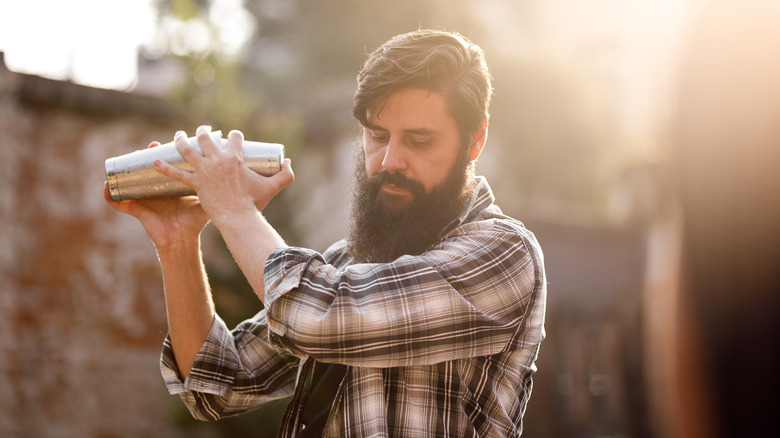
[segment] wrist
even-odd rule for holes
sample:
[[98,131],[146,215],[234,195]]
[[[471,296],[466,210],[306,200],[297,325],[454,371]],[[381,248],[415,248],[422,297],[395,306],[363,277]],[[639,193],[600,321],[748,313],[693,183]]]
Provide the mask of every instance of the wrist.
[[174,256],[196,252],[200,252],[200,233],[196,234],[191,234],[179,235],[175,237],[161,242],[153,241],[154,245],[159,257]]
[[244,227],[257,222],[258,221],[265,221],[259,210],[255,207],[253,203],[247,203],[237,208],[233,208],[229,210],[224,210],[217,215],[211,216],[211,222],[221,231],[237,227]]

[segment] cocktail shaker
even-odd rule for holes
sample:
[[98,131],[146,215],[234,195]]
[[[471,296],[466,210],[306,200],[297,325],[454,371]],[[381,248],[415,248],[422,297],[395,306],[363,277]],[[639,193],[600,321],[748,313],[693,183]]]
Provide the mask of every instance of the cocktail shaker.
[[[153,162],[157,159],[161,159],[175,166],[190,171],[194,168],[182,158],[174,143],[170,142],[156,147],[139,150],[123,155],[107,159],[105,163],[106,174],[111,198],[115,201],[160,198],[171,198],[196,194],[193,189],[158,172],[153,167]],[[249,141],[244,141],[243,146],[244,161],[248,168],[264,176],[270,176],[280,171],[284,156],[284,146],[280,144]],[[221,131],[215,131],[210,134],[220,148],[226,148],[226,140],[221,138]],[[187,139],[192,146],[202,153],[195,136]]]

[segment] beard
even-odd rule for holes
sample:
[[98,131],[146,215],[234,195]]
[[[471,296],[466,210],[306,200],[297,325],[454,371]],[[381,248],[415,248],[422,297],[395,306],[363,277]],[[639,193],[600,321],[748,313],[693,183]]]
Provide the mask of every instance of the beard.
[[[356,164],[355,185],[350,220],[350,229],[347,250],[352,258],[358,262],[388,263],[403,255],[416,255],[421,253],[439,240],[445,229],[463,210],[476,183],[473,174],[474,164],[468,160],[465,147],[461,149],[457,159],[444,182],[427,193],[421,183],[397,173],[382,171],[370,177],[366,175],[363,150],[359,148]],[[410,203],[403,203],[380,189],[386,182],[410,191],[413,199]]]

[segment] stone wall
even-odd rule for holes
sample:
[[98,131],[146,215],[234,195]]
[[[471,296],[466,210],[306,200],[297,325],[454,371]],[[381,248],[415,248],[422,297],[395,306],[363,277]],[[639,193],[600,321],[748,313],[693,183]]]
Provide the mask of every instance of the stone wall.
[[167,329],[160,276],[153,247],[135,220],[115,212],[103,202],[104,159],[145,146],[149,140],[171,138],[176,124],[176,109],[153,99],[106,90],[100,90],[10,72],[0,65],[0,437],[170,437],[185,436],[172,422],[182,408],[178,398],[168,395],[159,373],[159,350]]

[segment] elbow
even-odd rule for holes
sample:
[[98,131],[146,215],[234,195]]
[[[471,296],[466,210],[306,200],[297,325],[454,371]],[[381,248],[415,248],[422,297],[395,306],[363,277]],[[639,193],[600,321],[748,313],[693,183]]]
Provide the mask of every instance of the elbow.
[[220,420],[225,417],[225,402],[218,399],[220,397],[210,394],[195,392],[181,394],[181,398],[193,418],[200,421],[208,422]]

